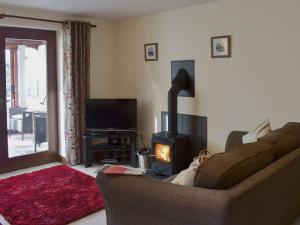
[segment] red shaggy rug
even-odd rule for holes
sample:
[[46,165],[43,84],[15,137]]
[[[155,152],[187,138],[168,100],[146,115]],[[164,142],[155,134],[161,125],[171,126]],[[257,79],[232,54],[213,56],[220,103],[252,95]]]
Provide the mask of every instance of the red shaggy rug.
[[96,185],[95,178],[63,165],[45,169],[0,180],[0,214],[12,225],[64,225],[98,211],[104,208],[104,202]]

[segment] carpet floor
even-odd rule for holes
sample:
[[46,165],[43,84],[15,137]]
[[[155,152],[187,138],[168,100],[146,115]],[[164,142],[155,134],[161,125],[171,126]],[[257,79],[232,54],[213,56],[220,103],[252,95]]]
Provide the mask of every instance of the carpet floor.
[[0,180],[0,212],[11,225],[64,225],[98,211],[104,208],[104,203],[100,193],[96,185],[94,178],[64,165],[57,166],[45,169]]

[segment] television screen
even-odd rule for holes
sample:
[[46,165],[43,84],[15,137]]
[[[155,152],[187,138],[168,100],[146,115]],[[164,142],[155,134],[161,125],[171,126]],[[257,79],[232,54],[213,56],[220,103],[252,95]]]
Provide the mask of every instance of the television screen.
[[86,128],[89,130],[136,130],[137,126],[137,99],[89,99],[86,103]]

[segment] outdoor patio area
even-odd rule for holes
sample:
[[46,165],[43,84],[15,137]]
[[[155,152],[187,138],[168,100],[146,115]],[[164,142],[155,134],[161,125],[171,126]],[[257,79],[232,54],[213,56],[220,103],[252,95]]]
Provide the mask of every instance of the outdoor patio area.
[[13,134],[9,137],[8,138],[8,145],[9,149],[8,154],[9,152],[9,158],[17,157],[18,156],[27,155],[48,150],[48,142],[46,142],[39,144],[36,145],[36,152],[34,143],[33,134],[27,133],[29,134],[24,134],[23,141],[22,139],[22,135],[20,134]]

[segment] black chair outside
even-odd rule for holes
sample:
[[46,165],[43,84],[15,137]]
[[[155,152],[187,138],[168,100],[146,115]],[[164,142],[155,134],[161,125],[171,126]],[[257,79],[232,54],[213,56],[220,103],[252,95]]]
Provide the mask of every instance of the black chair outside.
[[9,111],[9,136],[11,136],[11,133],[15,131],[20,132],[22,136],[22,140],[24,140],[24,134],[27,133],[32,133],[33,129],[32,124],[33,113],[31,112],[26,111],[26,108],[22,107],[17,107],[15,108],[10,108]]
[[33,118],[33,135],[34,147],[35,153],[37,150],[37,145],[39,145],[39,147],[42,143],[47,142],[47,113],[41,112],[37,112],[39,113],[34,113]]

